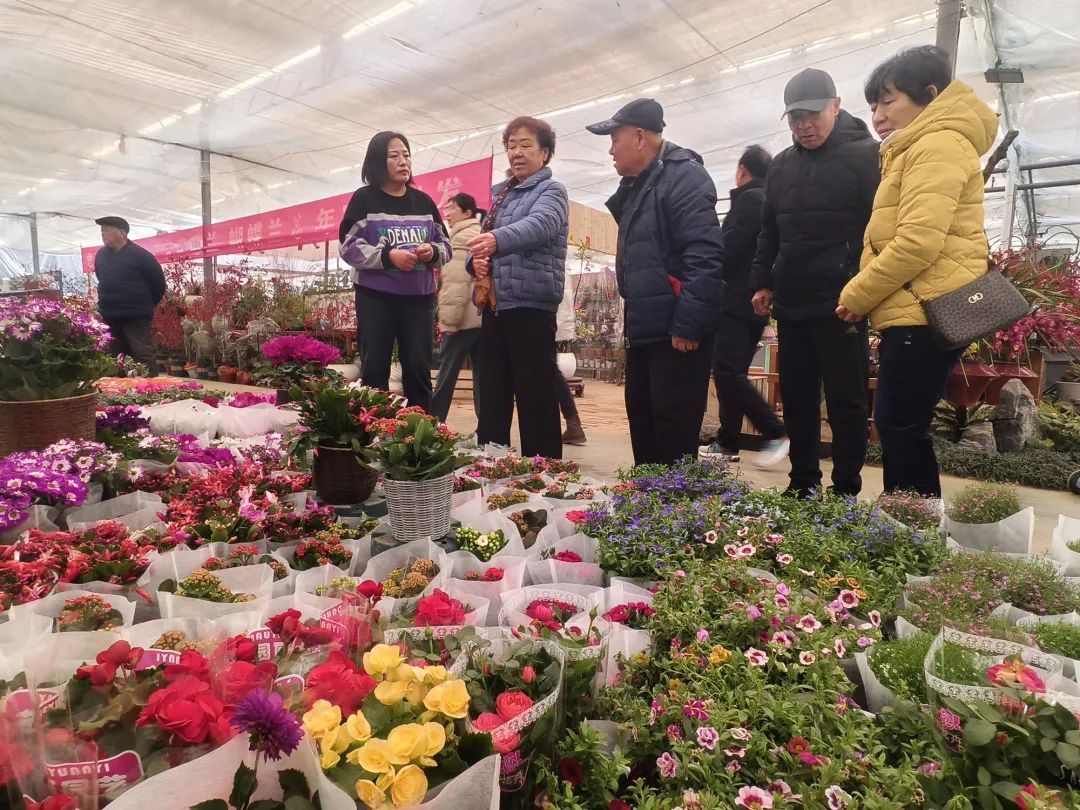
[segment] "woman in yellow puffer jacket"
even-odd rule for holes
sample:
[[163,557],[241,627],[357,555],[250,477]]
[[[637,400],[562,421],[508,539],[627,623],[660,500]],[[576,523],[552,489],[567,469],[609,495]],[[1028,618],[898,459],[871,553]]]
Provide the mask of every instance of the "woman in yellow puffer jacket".
[[874,419],[882,442],[885,491],[910,490],[927,497],[940,497],[940,480],[929,429],[935,407],[961,351],[942,351],[933,343],[922,307],[905,283],[924,300],[932,300],[978,279],[988,270],[988,246],[984,229],[984,181],[979,158],[991,148],[997,129],[997,116],[964,82],[952,80],[946,54],[928,45],[904,51],[876,68],[865,84],[865,94],[873,112],[874,127],[883,140],[881,148],[882,177],[865,237],[860,271],[842,290],[837,315],[850,323],[869,315],[871,326],[881,333]]

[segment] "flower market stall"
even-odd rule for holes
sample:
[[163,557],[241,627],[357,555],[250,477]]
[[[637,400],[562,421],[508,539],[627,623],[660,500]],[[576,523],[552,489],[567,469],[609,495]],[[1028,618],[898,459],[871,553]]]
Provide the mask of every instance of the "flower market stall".
[[[9,453],[0,460],[0,699],[0,799],[4,807],[82,810],[147,806],[209,810],[329,808],[765,808],[1025,808],[1071,806],[1080,771],[1080,583],[1080,523],[1063,515],[1048,556],[1032,555],[1030,513],[1008,487],[979,485],[941,506],[898,493],[872,503],[832,497],[805,502],[754,489],[718,461],[638,468],[612,482],[588,478],[570,461],[520,457],[502,447],[476,447],[390,393],[350,385],[326,368],[327,350],[290,337],[262,352],[279,391],[214,394],[193,380],[99,379],[93,433]],[[34,309],[44,325],[37,332],[10,316],[3,351],[51,351],[49,325],[88,332],[81,362],[97,362],[90,316]]]

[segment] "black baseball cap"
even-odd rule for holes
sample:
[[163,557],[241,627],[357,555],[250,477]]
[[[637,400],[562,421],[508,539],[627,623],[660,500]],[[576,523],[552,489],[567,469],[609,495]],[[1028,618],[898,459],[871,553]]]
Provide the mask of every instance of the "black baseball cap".
[[826,71],[809,68],[802,71],[792,78],[785,87],[784,96],[785,109],[782,117],[796,110],[802,110],[812,112],[820,112],[827,108],[837,97],[836,87],[832,78]]
[[127,234],[130,230],[130,225],[126,220],[120,217],[112,216],[107,216],[95,220],[96,224],[100,226],[114,227],[121,230]]
[[647,131],[659,133],[663,131],[665,124],[663,117],[663,108],[656,100],[647,98],[638,98],[625,105],[609,119],[587,126],[586,129],[594,134],[603,135],[609,134],[622,126],[635,126]]

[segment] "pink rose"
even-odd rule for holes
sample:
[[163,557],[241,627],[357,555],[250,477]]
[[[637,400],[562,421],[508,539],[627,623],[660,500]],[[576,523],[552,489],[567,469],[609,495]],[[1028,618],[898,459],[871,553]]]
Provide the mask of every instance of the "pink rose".
[[496,697],[496,708],[499,716],[505,722],[519,715],[531,708],[533,704],[533,700],[527,695],[519,691],[513,690],[502,693]]
[[479,732],[490,732],[502,725],[504,721],[499,715],[488,712],[484,712],[472,721],[473,729]]

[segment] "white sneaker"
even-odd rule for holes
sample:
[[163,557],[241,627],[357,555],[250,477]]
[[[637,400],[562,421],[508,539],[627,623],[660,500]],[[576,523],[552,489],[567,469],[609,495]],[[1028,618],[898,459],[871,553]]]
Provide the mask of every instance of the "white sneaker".
[[765,443],[757,455],[754,461],[754,466],[760,469],[773,469],[780,465],[789,456],[790,443],[787,438],[771,440]]
[[708,445],[699,446],[698,453],[699,457],[703,459],[721,459],[731,463],[735,463],[740,461],[740,455],[736,452],[732,452],[724,449],[719,444],[714,442]]

